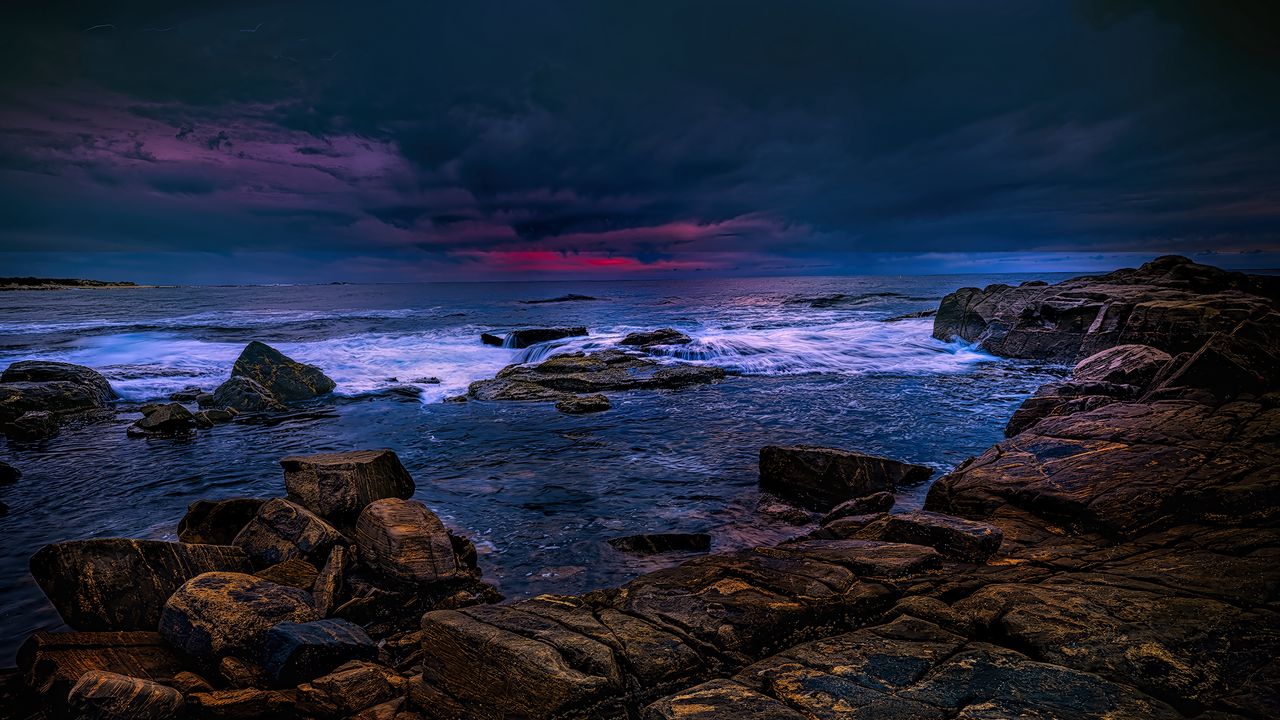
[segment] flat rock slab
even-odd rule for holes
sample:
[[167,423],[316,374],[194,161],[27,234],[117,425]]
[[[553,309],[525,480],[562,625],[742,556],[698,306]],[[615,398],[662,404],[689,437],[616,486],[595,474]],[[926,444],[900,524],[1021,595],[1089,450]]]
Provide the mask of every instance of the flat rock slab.
[[156,631],[104,632],[41,632],[30,635],[20,648],[17,655],[17,664],[22,674],[24,684],[35,692],[56,699],[63,699],[81,676],[90,671],[108,671],[144,679],[162,681],[171,678],[182,670],[182,661]]
[[356,524],[356,542],[361,561],[389,580],[404,586],[419,586],[455,578],[460,574],[451,539],[439,518],[420,502],[391,498],[370,503],[361,513]]
[[410,498],[416,488],[415,483],[394,452],[386,449],[285,457],[281,462],[285,476],[285,487],[291,499],[323,517],[330,519],[353,518],[369,503],[386,498]]
[[352,660],[376,660],[378,653],[378,647],[359,625],[340,619],[327,619],[304,623],[285,622],[275,625],[267,632],[263,663],[268,683],[277,687],[291,687],[321,676]]
[[846,501],[884,491],[893,492],[897,487],[917,484],[928,479],[934,473],[931,468],[897,461],[886,458],[832,448],[799,445],[795,446],[766,446],[760,449],[760,485],[761,489],[812,510],[825,512]]
[[197,576],[178,589],[166,603],[159,624],[160,633],[170,645],[204,667],[214,666],[220,658],[233,657],[256,661],[261,656],[269,629],[282,622],[304,623],[320,619],[312,608],[310,595],[302,590],[277,584],[247,574],[215,572]]
[[179,715],[184,705],[183,695],[177,690],[151,681],[103,671],[89,671],[82,676],[69,692],[68,705],[84,717],[106,720],[169,720]]
[[201,543],[221,545],[231,545],[238,533],[252,520],[266,500],[261,498],[229,498],[221,500],[197,500],[189,505],[186,513],[179,523],[177,529],[179,541],[189,543]]
[[263,504],[250,522],[236,536],[232,543],[243,549],[255,567],[265,568],[294,558],[304,559],[314,565],[325,562],[330,549],[336,544],[345,542],[344,536],[324,520],[302,506],[284,499],[273,499]]
[[215,570],[247,571],[250,563],[244,552],[237,547],[109,538],[63,542],[45,546],[30,559],[31,574],[67,624],[78,630],[154,630],[165,602],[176,589],[192,577]]

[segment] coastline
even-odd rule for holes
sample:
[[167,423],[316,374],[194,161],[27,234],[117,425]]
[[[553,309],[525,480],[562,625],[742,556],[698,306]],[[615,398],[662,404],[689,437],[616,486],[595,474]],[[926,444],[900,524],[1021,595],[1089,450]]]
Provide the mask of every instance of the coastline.
[[[979,712],[1008,717],[1035,709],[1059,717],[1171,717],[1263,717],[1276,701],[1273,687],[1254,679],[1274,673],[1280,627],[1271,608],[1277,586],[1276,553],[1278,380],[1272,359],[1278,325],[1271,288],[1181,260],[1162,259],[1128,275],[1091,276],[1081,281],[1097,300],[1080,301],[1075,287],[1031,283],[956,291],[942,301],[934,333],[964,337],[996,353],[1079,363],[1072,378],[1046,387],[1025,402],[1009,438],[934,482],[922,512],[848,514],[830,519],[817,533],[778,545],[704,557],[642,576],[616,589],[491,605],[472,587],[468,599],[417,604],[455,586],[423,584],[408,607],[403,596],[373,603],[377,614],[342,613],[385,641],[384,653],[341,655],[353,661],[293,687],[270,687],[225,667],[225,658],[247,659],[244,652],[220,653],[224,665],[201,671],[219,687],[180,687],[160,669],[187,667],[191,658],[172,655],[173,635],[136,637],[138,653],[124,652],[107,637],[78,638],[72,652],[47,632],[25,649],[20,682],[66,689],[78,671],[108,670],[137,678],[116,691],[146,692],[205,716],[226,716],[234,702],[321,718],[379,709],[425,717],[606,717],[685,718],[796,717],[831,712],[835,702],[859,712],[954,717]],[[454,567],[475,569],[459,540]],[[356,583],[380,584],[356,566],[347,577]],[[316,571],[330,572],[332,557],[314,557]],[[1163,309],[1159,318],[1141,309],[1148,302]],[[204,599],[229,613],[237,606]],[[1138,340],[1152,352],[1127,351]]]

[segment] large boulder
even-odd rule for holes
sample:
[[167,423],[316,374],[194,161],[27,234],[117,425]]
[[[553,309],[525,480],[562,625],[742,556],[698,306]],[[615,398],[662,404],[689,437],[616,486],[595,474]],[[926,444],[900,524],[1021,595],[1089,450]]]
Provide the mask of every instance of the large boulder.
[[336,384],[317,367],[297,362],[264,343],[253,341],[248,344],[233,365],[232,376],[249,377],[264,387],[280,402],[293,402],[308,399],[331,392]]
[[451,540],[439,518],[422,503],[395,498],[374,501],[363,509],[357,520],[355,534],[360,560],[388,581],[404,586],[420,586],[453,579],[458,575],[459,569]]
[[291,499],[325,518],[336,519],[351,519],[371,502],[387,498],[410,498],[416,487],[414,481],[393,451],[382,449],[287,457],[281,460],[285,475],[285,486]]
[[195,416],[185,407],[177,402],[149,408],[142,418],[134,422],[128,429],[128,434],[132,437],[168,436],[192,432],[198,425]]
[[183,584],[166,602],[159,623],[159,631],[170,645],[203,667],[216,667],[220,659],[228,657],[256,661],[263,656],[268,631],[281,622],[305,623],[319,619],[312,607],[310,595],[306,592],[242,573],[214,572],[200,575]]
[[346,542],[341,533],[323,519],[301,506],[284,499],[273,499],[263,504],[252,519],[233,539],[233,544],[242,548],[255,567],[265,568],[298,557],[317,565],[325,561],[331,548],[337,543]]
[[229,408],[239,412],[276,412],[283,411],[285,407],[267,388],[251,378],[238,376],[234,376],[217,387],[212,395],[211,404],[216,407]]
[[261,498],[229,498],[220,500],[197,500],[189,505],[186,513],[177,526],[178,540],[187,543],[202,543],[220,545],[231,545],[238,534],[252,520],[266,500]]
[[932,468],[839,449],[804,445],[791,446],[766,446],[760,449],[759,482],[761,489],[812,510],[824,512],[845,501],[883,491],[892,492],[898,487],[918,484],[928,479],[933,473]]
[[291,687],[321,676],[352,660],[376,660],[378,653],[378,647],[360,626],[342,619],[328,619],[302,623],[286,622],[275,625],[267,632],[263,664],[268,682],[276,687]]
[[960,338],[1001,356],[1073,362],[1114,346],[1130,344],[1148,345],[1170,354],[1196,350],[1217,332],[1229,332],[1243,321],[1275,307],[1277,282],[1265,277],[1225,271],[1175,256],[1164,256],[1135,269],[1124,269],[1099,276],[1083,276],[1052,285],[1041,282],[1025,283],[1016,287],[999,284],[981,288],[963,288],[944,297],[935,320],[933,336],[942,339]]
[[1116,346],[1099,352],[1084,359],[1077,363],[1072,374],[1073,380],[1113,383],[1138,387],[1144,387],[1149,384],[1172,358],[1168,353],[1146,345],[1126,344]]
[[96,371],[87,367],[68,363],[30,360],[12,363],[0,376],[0,383],[13,383],[26,382],[35,383],[58,382],[68,382],[88,389],[99,405],[103,404],[118,397],[106,378]]
[[39,550],[30,560],[31,574],[67,624],[78,630],[150,630],[155,628],[166,600],[185,581],[202,573],[218,570],[247,571],[249,564],[244,552],[236,547],[111,538],[54,543]]
[[179,691],[152,681],[109,672],[89,671],[82,676],[69,692],[68,705],[82,717],[98,720],[169,720],[180,715],[184,704],[183,695]]

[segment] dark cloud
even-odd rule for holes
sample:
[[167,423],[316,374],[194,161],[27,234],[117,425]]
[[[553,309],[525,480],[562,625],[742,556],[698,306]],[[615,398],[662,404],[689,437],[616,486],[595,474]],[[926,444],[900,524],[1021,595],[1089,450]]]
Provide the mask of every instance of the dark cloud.
[[90,2],[28,4],[0,28],[0,200],[21,210],[0,210],[0,241],[5,249],[334,253],[431,266],[461,264],[495,272],[704,268],[724,272],[849,269],[851,260],[881,250],[916,254],[1213,251],[1262,263],[1280,243],[1280,102],[1274,4],[1263,2],[1092,0],[1027,3],[1019,0],[864,2],[710,0],[633,3],[572,2],[396,3],[277,2],[130,3],[127,10]]

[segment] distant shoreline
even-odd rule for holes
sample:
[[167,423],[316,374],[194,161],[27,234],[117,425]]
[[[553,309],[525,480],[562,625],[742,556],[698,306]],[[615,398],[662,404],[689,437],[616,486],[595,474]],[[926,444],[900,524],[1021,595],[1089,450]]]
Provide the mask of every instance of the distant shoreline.
[[116,289],[125,288],[134,289],[158,287],[153,285],[140,285],[136,283],[127,281],[105,281],[85,279],[63,278],[7,277],[0,277],[0,291],[33,290],[92,289]]

